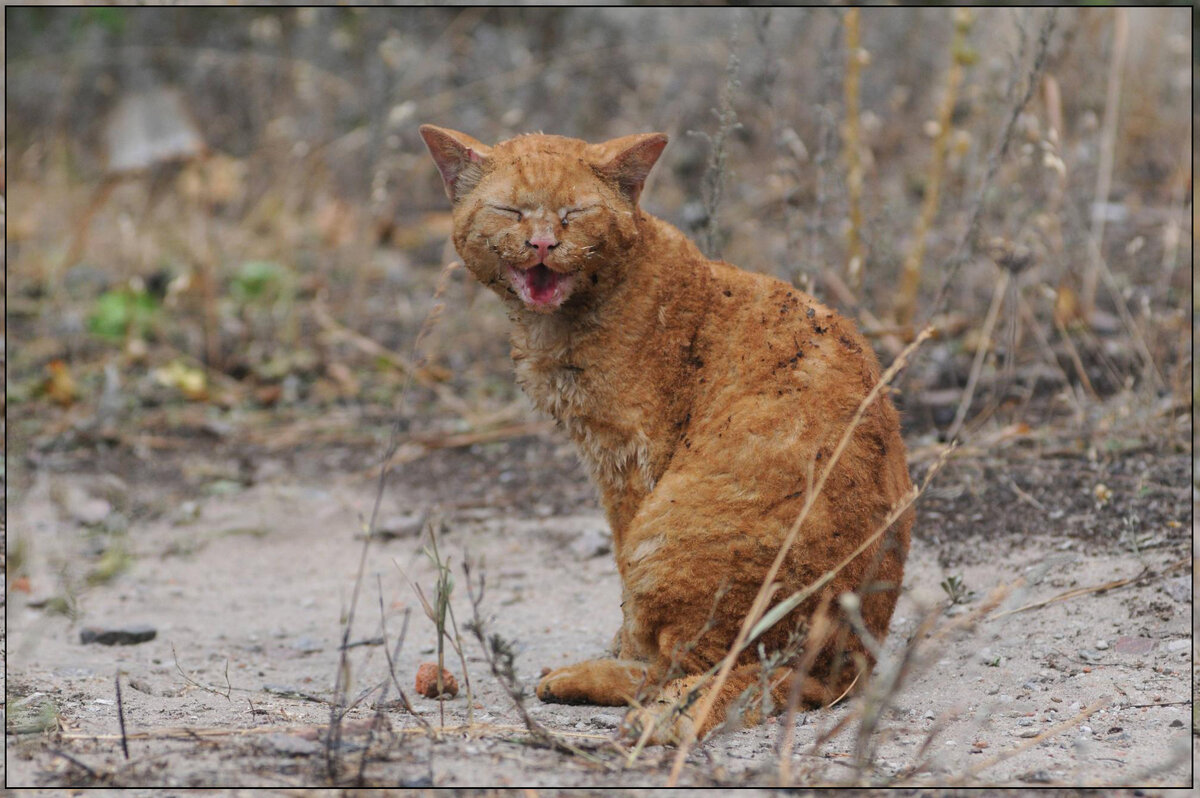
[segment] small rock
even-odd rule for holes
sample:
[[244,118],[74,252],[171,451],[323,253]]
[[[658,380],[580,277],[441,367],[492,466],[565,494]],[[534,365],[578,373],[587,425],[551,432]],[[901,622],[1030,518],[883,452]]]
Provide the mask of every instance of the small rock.
[[1101,651],[1109,649],[1109,643],[1105,640],[1101,639],[1096,642],[1095,647],[1096,649]]
[[935,718],[935,714],[931,711],[926,711],[922,717],[922,719],[928,720],[932,720]]
[[1184,726],[1183,720],[1175,719],[1168,725],[1172,728],[1179,728]]
[[1114,649],[1118,654],[1141,655],[1147,654],[1157,646],[1157,641],[1150,638],[1140,637],[1122,636],[1115,640]]
[[1185,650],[1190,649],[1192,645],[1192,641],[1189,639],[1176,639],[1168,642],[1166,646],[1167,650],[1172,653]]
[[1085,725],[1079,727],[1080,733],[1084,735],[1089,735],[1093,733],[1093,729],[1089,726]]
[[182,502],[171,515],[171,520],[174,525],[183,525],[191,523],[198,519],[200,515],[200,506],[196,501],[190,500]]
[[93,526],[102,522],[112,511],[112,504],[103,498],[91,496],[75,486],[72,486],[65,491],[62,505],[67,514],[84,525]]
[[1186,576],[1181,576],[1166,581],[1162,587],[1163,591],[1171,598],[1175,601],[1181,603],[1191,603],[1193,595],[1192,582],[1191,578]]
[[262,740],[263,744],[270,747],[274,752],[286,756],[309,756],[320,753],[324,750],[323,745],[316,741],[282,733],[273,733],[265,736]]
[[1035,729],[1027,729],[1019,732],[1018,737],[1027,739],[1036,737],[1041,733]]
[[324,647],[322,643],[308,636],[304,636],[299,638],[292,643],[291,647],[301,653],[307,654],[321,651]]
[[386,517],[379,521],[375,530],[375,536],[382,540],[386,540],[419,536],[425,527],[427,517],[427,513],[417,513],[415,514]]
[[80,630],[80,643],[87,644],[94,643],[104,645],[132,645],[146,642],[155,638],[157,633],[154,627],[147,625],[130,625],[132,626],[107,628],[103,627],[86,627]]
[[1034,722],[1032,718],[1026,717],[1022,717],[1017,720],[1017,726],[1032,726]]
[[135,677],[129,677],[128,682],[129,686],[133,689],[148,695],[157,695],[157,691],[146,682]]
[[[428,698],[435,698],[439,696],[437,684],[438,666],[434,663],[422,663],[419,667],[416,675],[415,686],[417,693]],[[442,668],[442,682],[443,690],[442,694],[452,698],[458,694],[458,686],[454,676],[447,670]]]
[[609,716],[599,715],[590,718],[588,722],[594,727],[604,729],[617,729],[620,725],[620,720]]
[[1085,649],[1080,649],[1078,652],[1078,657],[1086,662],[1097,662],[1103,658],[1099,653]]
[[570,549],[575,556],[580,559],[588,559],[609,554],[612,550],[612,540],[611,533],[607,530],[592,527],[581,532],[570,545]]

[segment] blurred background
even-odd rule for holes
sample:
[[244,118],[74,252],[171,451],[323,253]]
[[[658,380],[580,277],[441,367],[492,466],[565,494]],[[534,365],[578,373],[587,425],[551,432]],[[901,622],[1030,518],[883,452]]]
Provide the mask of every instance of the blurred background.
[[857,319],[887,364],[929,320],[940,329],[908,367],[897,396],[912,445],[992,429],[1048,428],[1091,447],[1119,439],[1177,451],[1187,448],[1192,397],[1192,33],[1190,8],[951,9],[377,8],[17,8],[7,9],[6,221],[5,346],[10,483],[29,467],[162,471],[164,459],[218,449],[240,464],[273,454],[297,462],[311,449],[346,452],[320,468],[367,467],[397,416],[413,445],[431,447],[501,439],[542,428],[511,380],[506,321],[496,299],[451,268],[449,203],[416,130],[425,121],[462,130],[488,143],[532,130],[596,140],[661,129],[672,138],[643,196],[643,205],[728,261],[790,281]]

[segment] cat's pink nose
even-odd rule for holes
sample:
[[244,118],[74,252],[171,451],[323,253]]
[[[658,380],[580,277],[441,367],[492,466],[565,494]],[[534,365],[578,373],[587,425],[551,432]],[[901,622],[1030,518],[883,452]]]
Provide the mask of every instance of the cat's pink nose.
[[550,251],[557,247],[558,243],[552,235],[538,235],[526,241],[527,246],[534,248],[538,251],[539,261],[544,263]]

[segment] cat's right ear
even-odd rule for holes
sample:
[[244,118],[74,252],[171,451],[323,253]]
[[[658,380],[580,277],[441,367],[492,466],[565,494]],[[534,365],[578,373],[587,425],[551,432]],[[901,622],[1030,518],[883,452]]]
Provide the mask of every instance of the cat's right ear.
[[430,125],[421,125],[419,131],[437,166],[442,177],[447,195],[454,202],[471,191],[483,176],[483,171],[491,152],[490,148],[468,135],[455,131]]
[[663,132],[631,135],[590,146],[599,163],[599,172],[617,183],[619,190],[636,206],[647,176],[666,146],[668,139]]

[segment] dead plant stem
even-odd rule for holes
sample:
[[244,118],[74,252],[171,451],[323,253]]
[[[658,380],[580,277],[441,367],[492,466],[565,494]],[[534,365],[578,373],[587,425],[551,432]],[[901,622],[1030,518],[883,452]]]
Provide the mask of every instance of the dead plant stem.
[[[1121,80],[1127,49],[1129,27],[1128,10],[1122,7],[1113,8],[1114,20],[1113,49],[1108,71],[1105,106],[1101,132],[1099,163],[1091,217],[1091,237],[1098,252],[1102,252],[1115,156],[1117,125],[1121,95]],[[1089,319],[1095,308],[1098,281],[1101,269],[1099,259],[1094,256],[1082,279],[1080,294],[1081,305],[1085,318]]]
[[946,75],[946,82],[937,120],[928,175],[926,181],[922,206],[915,224],[912,243],[904,262],[895,310],[895,321],[902,326],[911,323],[915,310],[928,234],[940,205],[939,201],[953,124],[953,113],[968,65],[973,61],[974,53],[968,48],[968,38],[974,14],[970,9],[960,8],[954,11],[954,32],[951,42],[951,62]]
[[965,389],[952,423],[946,435],[946,439],[952,441],[956,439],[968,412],[983,365],[984,360],[989,350],[993,331],[1011,275],[1007,269],[1001,269],[999,278],[977,342],[975,356]]
[[129,755],[126,731],[126,727],[123,703],[120,682],[121,671],[118,668],[115,679],[116,701],[121,739],[121,746],[124,758],[127,762],[130,759]]
[[858,8],[852,7],[844,12],[843,21],[845,41],[845,65],[843,85],[845,122],[843,126],[844,152],[847,168],[847,192],[849,224],[847,230],[846,276],[851,288],[856,292],[861,291],[865,252],[862,237],[864,223],[862,209],[862,197],[864,178],[864,168],[861,155],[861,129],[859,115],[861,71],[869,62],[869,54],[860,45],[859,27],[860,17]]
[[1044,15],[1038,39],[1037,48],[1027,75],[1024,91],[1018,96],[1018,82],[1015,77],[1008,93],[1012,105],[1004,128],[988,158],[984,176],[976,190],[968,212],[968,221],[950,256],[943,261],[941,266],[942,278],[941,287],[926,317],[933,318],[943,312],[951,286],[955,284],[958,272],[962,266],[973,254],[983,208],[994,177],[1011,144],[1017,120],[1029,102],[1038,85],[1047,60],[1050,40],[1056,24],[1058,8],[1050,8]]

